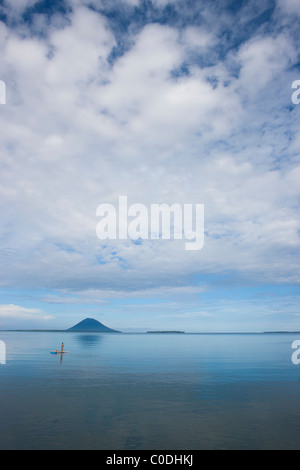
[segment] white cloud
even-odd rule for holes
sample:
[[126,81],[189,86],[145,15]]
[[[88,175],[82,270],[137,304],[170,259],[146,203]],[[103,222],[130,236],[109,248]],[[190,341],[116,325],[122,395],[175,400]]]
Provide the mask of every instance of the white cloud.
[[21,322],[26,321],[46,321],[54,319],[49,315],[45,315],[43,311],[39,309],[35,308],[26,308],[18,305],[10,304],[5,305],[0,305],[0,320],[2,325],[4,321],[5,322],[15,322],[16,320]]
[[[298,258],[289,254],[299,246],[299,219],[297,202],[299,195],[299,167],[293,155],[298,154],[298,142],[289,135],[296,127],[285,108],[290,104],[289,66],[296,60],[296,47],[287,32],[265,36],[261,32],[224,58],[215,60],[214,66],[192,60],[191,50],[208,55],[212,46],[221,46],[221,38],[207,28],[188,27],[180,33],[176,28],[156,23],[144,26],[135,36],[131,33],[132,47],[111,64],[108,59],[116,41],[104,16],[91,11],[80,2],[66,23],[51,23],[46,37],[24,35],[0,24],[0,43],[2,52],[0,74],[7,83],[8,105],[1,108],[1,211],[1,286],[46,287],[61,290],[58,295],[48,294],[49,302],[100,302],[110,299],[154,296],[197,295],[192,279],[199,273],[219,273],[232,270],[251,280],[258,278],[269,281],[298,279]],[[128,195],[130,203],[205,203],[206,237],[204,249],[198,253],[187,253],[181,242],[148,241],[138,246],[129,241],[101,243],[96,236],[96,207],[103,202],[115,203],[121,194]],[[13,305],[11,312],[21,316],[36,314]],[[287,97],[276,92],[287,85]],[[186,61],[189,73],[179,73]],[[239,73],[232,74],[232,64],[239,66]]]
[[82,82],[87,83],[101,77],[103,63],[107,57],[115,43],[112,35],[108,29],[104,18],[94,13],[89,9],[84,7],[77,8],[71,18],[71,24],[62,29],[53,32],[50,39],[50,43],[53,48],[54,55],[48,65],[45,75],[46,81],[54,87],[64,88],[71,87]]
[[4,8],[5,6],[7,12],[12,15],[15,16],[16,14],[20,14],[24,12],[27,8],[33,7],[35,4],[39,3],[39,0],[18,0],[17,2],[13,0],[4,0]]
[[153,4],[158,7],[164,7],[168,5],[169,4],[171,5],[178,2],[178,0],[153,0]]
[[211,31],[206,30],[203,28],[193,26],[189,26],[184,29],[183,34],[183,40],[186,45],[190,48],[194,48],[201,49],[205,50],[205,48],[209,48],[216,44],[217,40],[215,34]]
[[300,5],[298,0],[277,0],[277,3],[280,9],[284,12],[293,15],[291,14],[296,14],[300,15]]
[[292,65],[296,59],[297,54],[293,46],[284,33],[275,38],[271,37],[257,37],[249,41],[241,47],[238,53],[238,58],[241,64],[241,71],[240,75],[239,86],[244,86],[247,91],[251,94],[260,92],[268,87],[274,86],[274,80]]

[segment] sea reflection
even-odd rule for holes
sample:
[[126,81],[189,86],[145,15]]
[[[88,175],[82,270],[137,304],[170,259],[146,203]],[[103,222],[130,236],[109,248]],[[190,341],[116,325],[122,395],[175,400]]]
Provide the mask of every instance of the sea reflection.
[[[0,449],[118,449],[122,450],[143,449],[300,449],[300,393],[299,368],[291,362],[291,345],[300,335],[160,335],[132,334],[112,335],[93,333],[43,332],[39,333],[3,332],[0,339],[6,346],[6,365],[0,365]],[[49,352],[63,343],[68,354],[59,354],[49,357]]]
[[84,334],[76,335],[75,339],[77,343],[78,343],[85,347],[90,349],[95,347],[98,346],[102,338],[102,337],[100,334],[96,333],[94,334]]

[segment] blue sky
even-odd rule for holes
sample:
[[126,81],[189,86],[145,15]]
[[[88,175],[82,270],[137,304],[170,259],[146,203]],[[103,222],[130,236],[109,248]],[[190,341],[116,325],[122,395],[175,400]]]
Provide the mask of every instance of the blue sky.
[[[188,331],[237,331],[300,330],[299,275],[299,229],[300,163],[299,106],[292,103],[292,82],[300,79],[300,5],[298,0],[229,1],[187,0],[67,0],[63,1],[1,0],[0,5],[0,79],[6,82],[6,105],[0,105],[0,328],[66,328],[86,317],[93,317],[113,328],[134,331],[153,329],[178,329]],[[130,204],[205,204],[205,243],[202,250],[187,252],[179,240],[144,240],[138,243],[128,240],[99,240],[96,235],[96,208],[103,203],[117,204],[120,195],[126,195]]]

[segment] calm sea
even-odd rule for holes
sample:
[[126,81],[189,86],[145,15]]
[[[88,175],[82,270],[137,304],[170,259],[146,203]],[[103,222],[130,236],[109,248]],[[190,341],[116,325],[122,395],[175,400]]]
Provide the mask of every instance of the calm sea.
[[[36,332],[0,332],[0,339],[6,344],[6,364],[0,364],[0,449],[94,449],[117,450],[284,449],[300,449],[300,367],[291,362],[291,343],[300,336],[295,334],[239,334],[107,334]],[[70,353],[62,358],[50,355],[49,351],[60,347],[62,340]]]

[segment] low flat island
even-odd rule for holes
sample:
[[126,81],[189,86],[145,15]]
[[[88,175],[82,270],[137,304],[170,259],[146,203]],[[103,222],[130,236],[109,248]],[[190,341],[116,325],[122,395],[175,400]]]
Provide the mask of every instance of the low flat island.
[[185,332],[183,331],[148,331],[146,332],[150,334],[152,333],[157,334],[157,333],[162,334],[185,334]]

